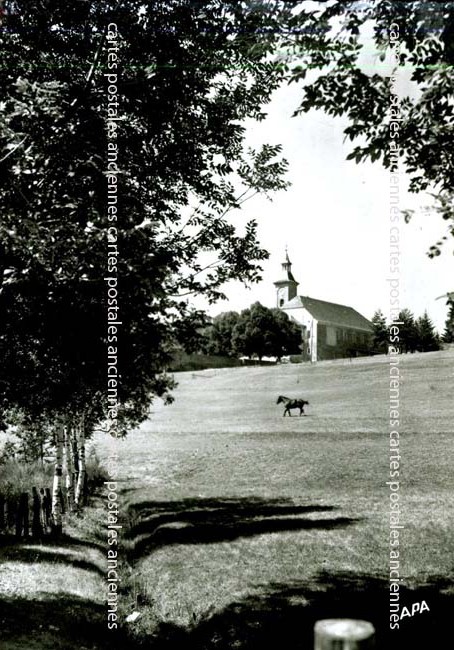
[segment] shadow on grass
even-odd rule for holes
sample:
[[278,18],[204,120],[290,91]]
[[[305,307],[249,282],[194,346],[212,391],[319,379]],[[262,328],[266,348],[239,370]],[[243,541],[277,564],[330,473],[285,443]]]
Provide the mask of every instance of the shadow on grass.
[[[11,536],[2,536],[3,543],[0,547],[0,577],[4,563],[8,563],[14,571],[15,563],[30,565],[31,571],[42,563],[51,565],[43,570],[38,570],[35,575],[27,572],[27,578],[33,585],[33,590],[25,587],[30,595],[15,596],[8,587],[8,578],[1,580],[0,609],[0,650],[88,650],[127,649],[136,650],[135,641],[129,637],[125,628],[108,630],[108,606],[88,598],[84,599],[66,592],[64,578],[58,584],[59,592],[51,595],[49,587],[56,586],[53,575],[55,566],[64,565],[70,569],[81,569],[105,579],[99,582],[100,600],[107,595],[106,572],[102,565],[90,560],[87,554],[89,549],[102,550],[105,558],[106,546],[69,535],[62,535],[57,538],[47,538],[39,543],[34,540],[18,540]],[[128,598],[127,588],[119,586],[119,602]]]
[[[77,537],[63,533],[57,536],[49,535],[38,538],[34,537],[24,538],[25,537],[18,538],[11,534],[4,534],[0,535],[0,562],[10,559],[17,559],[21,555],[20,561],[27,561],[26,556],[27,548],[32,555],[34,551],[42,551],[43,554],[50,553],[55,547],[82,552],[88,549],[92,549],[105,554],[105,544]],[[45,550],[49,547],[50,551]],[[36,558],[32,561],[37,561]]]
[[[311,529],[323,529],[327,530],[350,525],[360,520],[348,517],[334,517],[329,514],[337,509],[333,506],[309,505],[295,505],[290,499],[266,499],[247,497],[245,498],[217,499],[187,498],[179,501],[157,502],[148,501],[131,505],[129,509],[130,526],[125,536],[131,540],[129,555],[131,561],[139,558],[162,546],[176,544],[206,544],[230,541],[243,537],[248,537],[270,533]],[[328,515],[315,517],[314,512]]]
[[[266,647],[294,650],[313,650],[313,630],[315,622],[324,618],[355,618],[368,620],[374,624],[376,631],[376,650],[411,650],[447,647],[445,637],[450,638],[451,619],[454,603],[452,584],[445,577],[435,576],[427,583],[414,590],[401,586],[400,597],[400,607],[407,606],[411,611],[411,604],[425,600],[431,611],[401,620],[399,630],[389,630],[389,585],[385,578],[347,573],[338,573],[331,575],[322,572],[310,583],[268,584],[259,594],[231,604],[223,610],[204,620],[196,621],[190,630],[162,623],[153,636],[143,641],[145,647],[152,647],[156,650],[178,647],[194,650],[255,650]],[[451,593],[443,592],[451,586]]]
[[63,564],[68,564],[72,567],[81,569],[97,573],[101,577],[105,578],[105,571],[100,568],[97,564],[79,558],[75,555],[76,549],[73,549],[57,542],[51,547],[47,548],[41,545],[36,545],[32,543],[22,544],[18,544],[6,547],[0,548],[0,568],[3,563],[10,562],[17,562],[34,564],[38,563]]
[[47,597],[43,600],[30,600],[22,598],[12,598],[2,599],[0,606],[1,639],[0,646],[3,650],[79,650],[135,649],[136,647],[131,639],[127,639],[123,632],[116,630],[109,631],[107,627],[107,610],[106,606],[72,596],[70,598],[59,595],[54,598]]

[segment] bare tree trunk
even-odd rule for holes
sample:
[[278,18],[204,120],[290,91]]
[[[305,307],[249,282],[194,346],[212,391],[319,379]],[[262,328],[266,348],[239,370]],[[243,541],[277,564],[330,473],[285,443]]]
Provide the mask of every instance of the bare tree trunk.
[[74,504],[74,480],[73,471],[74,473],[72,452],[71,435],[72,426],[68,423],[65,427],[65,449],[66,471],[66,486],[67,506],[69,511],[73,510]]
[[73,425],[71,429],[71,446],[72,454],[73,476],[73,484],[75,489],[78,479],[79,467],[78,444],[78,427]]
[[52,502],[52,512],[53,528],[55,533],[60,534],[62,530],[62,509],[61,500],[62,478],[63,451],[64,445],[64,428],[62,423],[58,423],[56,435],[56,458],[53,483]]
[[77,509],[79,509],[83,502],[86,469],[85,460],[85,427],[83,415],[78,428],[78,462],[79,468],[75,496],[75,504]]

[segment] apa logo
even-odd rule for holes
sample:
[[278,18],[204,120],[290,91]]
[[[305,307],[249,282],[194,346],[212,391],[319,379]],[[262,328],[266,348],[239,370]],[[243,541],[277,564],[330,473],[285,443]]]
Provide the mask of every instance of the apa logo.
[[412,617],[416,614],[420,614],[426,611],[430,611],[430,610],[425,600],[421,601],[421,603],[417,602],[411,605],[411,614],[409,609],[404,606],[401,611],[400,620],[406,617]]

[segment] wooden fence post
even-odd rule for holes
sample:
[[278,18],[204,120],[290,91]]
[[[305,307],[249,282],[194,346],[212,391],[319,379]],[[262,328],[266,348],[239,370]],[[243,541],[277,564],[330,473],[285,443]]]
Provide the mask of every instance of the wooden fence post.
[[37,539],[41,538],[43,534],[42,515],[42,507],[41,500],[40,496],[36,487],[32,487],[33,503],[32,508],[33,512],[32,519],[32,536]]
[[48,533],[52,525],[52,518],[51,514],[52,506],[52,499],[51,495],[50,488],[45,488],[45,492],[42,498],[43,515],[45,523],[46,531]]
[[23,525],[23,529],[24,537],[27,538],[29,537],[30,524],[30,520],[29,516],[30,512],[29,507],[29,496],[28,492],[24,492],[21,497],[22,501],[22,509]]
[[7,505],[6,526],[9,532],[13,528],[16,521],[17,501],[16,497],[10,495],[7,500]]
[[20,539],[22,531],[21,510],[21,501],[19,496],[19,501],[15,503],[17,506],[15,512],[15,536]]
[[326,619],[316,622],[314,630],[314,650],[362,650],[369,649],[374,647],[374,637],[375,631],[373,625],[367,621],[350,619]]
[[29,534],[29,510],[28,493],[25,492],[20,495],[18,507],[16,511],[16,537],[23,537],[27,538]]
[[29,538],[31,532],[32,539],[40,539],[44,536],[52,532],[52,496],[49,488],[38,488],[32,487],[31,501],[29,492],[23,492],[18,495],[6,496],[0,492],[0,536],[3,534],[14,534],[18,539]]
[[[0,535],[5,534],[14,534],[18,539],[27,538],[31,535],[33,539],[40,539],[44,536],[53,532],[52,505],[52,496],[49,488],[39,488],[32,486],[31,502],[29,492],[23,492],[17,495],[6,496],[0,492]],[[61,501],[64,501],[65,496],[64,491],[60,496]]]

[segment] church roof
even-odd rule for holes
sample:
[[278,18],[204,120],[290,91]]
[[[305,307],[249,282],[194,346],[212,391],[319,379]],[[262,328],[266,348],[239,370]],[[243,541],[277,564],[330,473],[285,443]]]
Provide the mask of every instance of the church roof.
[[282,309],[295,309],[304,307],[319,323],[334,325],[367,331],[372,331],[372,326],[371,322],[351,307],[334,303],[324,301],[305,296],[296,296],[291,300],[282,305]]
[[275,281],[274,284],[276,285],[282,283],[288,283],[289,281],[295,283],[295,284],[299,284],[295,279],[290,269],[286,269],[288,270],[284,270],[284,274],[280,279]]
[[289,258],[287,249],[286,247],[285,254],[285,259],[281,266],[282,266],[282,275],[280,279],[274,282],[275,285],[284,284],[291,282],[297,285],[299,284],[295,279],[291,270],[292,264]]

